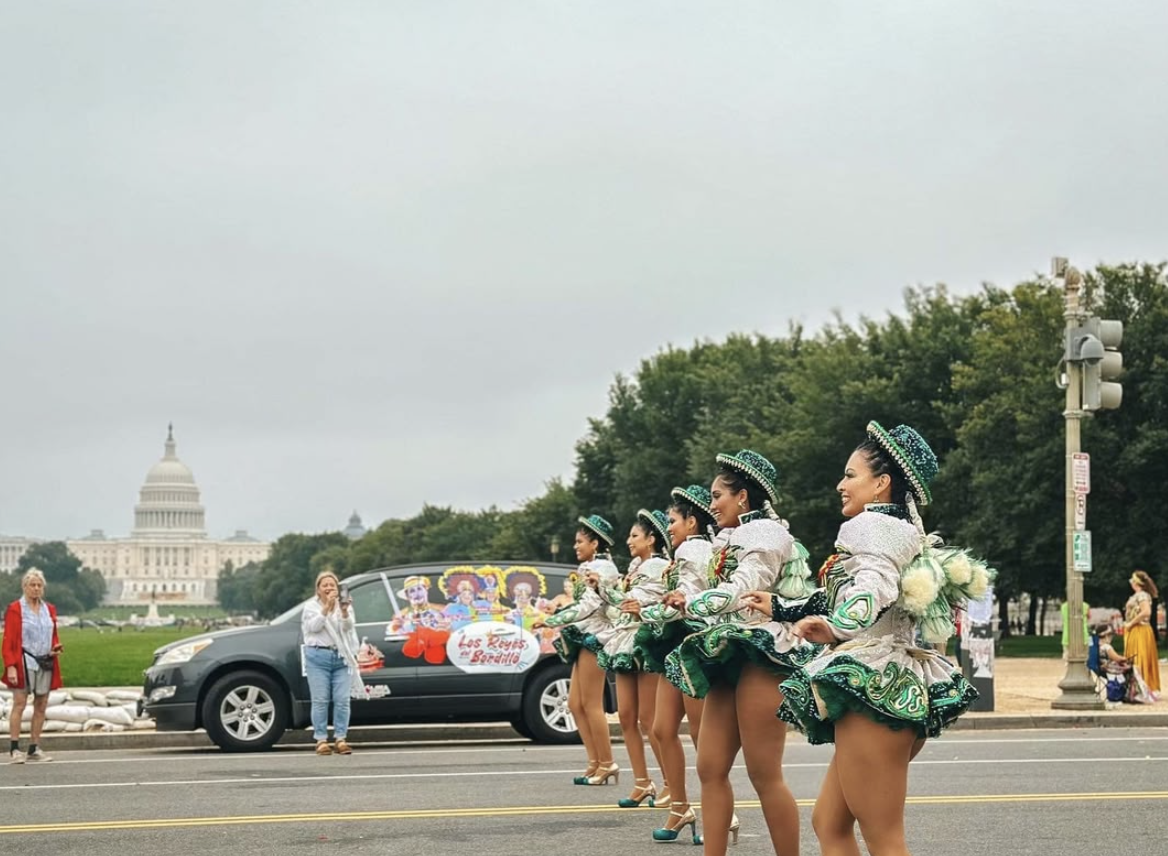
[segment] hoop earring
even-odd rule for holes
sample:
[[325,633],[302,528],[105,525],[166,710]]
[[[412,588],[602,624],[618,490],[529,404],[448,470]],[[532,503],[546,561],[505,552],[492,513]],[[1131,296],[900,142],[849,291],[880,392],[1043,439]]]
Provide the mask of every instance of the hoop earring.
[[739,500],[736,506],[740,509],[745,509],[746,505],[744,501],[740,500]]

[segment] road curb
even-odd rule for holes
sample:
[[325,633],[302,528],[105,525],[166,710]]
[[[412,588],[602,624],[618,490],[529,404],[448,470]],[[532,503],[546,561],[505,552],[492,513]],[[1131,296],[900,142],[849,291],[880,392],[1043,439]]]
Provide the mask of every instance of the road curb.
[[[1019,730],[1081,728],[1168,728],[1168,713],[1143,714],[1102,711],[1098,712],[1055,714],[1021,714],[971,713],[959,719],[952,727],[952,731],[983,730]],[[468,723],[464,724],[427,724],[353,727],[348,735],[352,744],[419,744],[496,742],[501,741],[529,742],[506,723]],[[210,749],[215,746],[204,731],[184,732],[129,731],[114,733],[71,734],[43,734],[42,743],[49,751],[86,751],[112,749]],[[309,730],[288,731],[279,742],[278,747],[311,745],[313,741]],[[621,738],[619,726],[614,723],[611,727],[613,738],[619,742]]]
[[1144,714],[1109,711],[1098,712],[1025,714],[971,713],[961,718],[952,726],[952,730],[1054,729],[1065,728],[1161,728],[1168,727],[1168,712]]
[[[348,739],[351,744],[407,744],[461,742],[491,742],[507,740],[529,743],[507,723],[461,724],[370,726],[355,726],[350,729]],[[109,749],[214,749],[215,745],[204,730],[189,732],[162,732],[143,730],[109,733],[76,734],[43,734],[41,742],[47,751],[87,751]],[[314,745],[310,730],[290,730],[277,742],[277,747]]]

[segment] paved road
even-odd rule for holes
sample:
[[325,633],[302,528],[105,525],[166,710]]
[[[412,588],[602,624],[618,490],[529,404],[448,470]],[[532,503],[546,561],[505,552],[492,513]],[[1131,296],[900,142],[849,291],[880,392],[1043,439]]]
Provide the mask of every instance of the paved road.
[[[689,847],[651,843],[649,831],[664,821],[664,810],[615,808],[632,780],[618,788],[574,788],[569,781],[583,764],[580,747],[537,747],[523,743],[361,748],[354,756],[318,758],[299,746],[260,755],[231,755],[195,750],[60,753],[50,765],[0,767],[0,847],[13,854],[104,854],[219,853],[473,854],[480,856],[534,852],[615,856]],[[1168,853],[1168,729],[960,732],[929,744],[913,766],[909,812],[910,846],[920,856],[987,854],[1054,856],[1111,852],[1121,838],[1126,853]],[[788,778],[802,808],[805,854],[818,853],[809,825],[810,806],[831,751],[793,740],[787,752]],[[771,853],[742,768],[735,771],[744,834],[735,856]]]

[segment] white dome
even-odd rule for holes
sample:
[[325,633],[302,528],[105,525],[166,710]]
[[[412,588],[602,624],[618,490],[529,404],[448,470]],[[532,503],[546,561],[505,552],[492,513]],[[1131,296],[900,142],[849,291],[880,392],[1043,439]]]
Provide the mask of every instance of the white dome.
[[139,537],[206,537],[204,508],[200,503],[200,493],[191,470],[177,458],[172,426],[168,433],[163,458],[151,467],[140,491],[139,502],[135,507],[135,521],[134,536]]
[[[177,459],[167,456],[151,467],[147,474],[145,484],[186,484],[193,485],[195,481],[191,469]],[[167,446],[173,446],[172,442]]]

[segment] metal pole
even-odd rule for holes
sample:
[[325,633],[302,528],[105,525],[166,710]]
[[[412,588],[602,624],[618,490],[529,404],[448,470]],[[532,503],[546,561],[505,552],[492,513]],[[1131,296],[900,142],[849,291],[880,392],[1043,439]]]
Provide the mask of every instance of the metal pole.
[[[1081,450],[1081,421],[1085,414],[1081,408],[1082,364],[1068,360],[1066,364],[1067,381],[1065,419],[1066,429],[1065,492],[1066,628],[1068,642],[1066,674],[1059,685],[1062,694],[1051,703],[1053,709],[1104,709],[1104,704],[1095,688],[1094,680],[1086,666],[1086,647],[1082,632],[1083,574],[1074,570],[1075,495],[1073,487],[1073,456]],[[1083,315],[1080,305],[1081,274],[1069,266],[1065,272],[1065,318],[1068,332],[1082,324]]]

